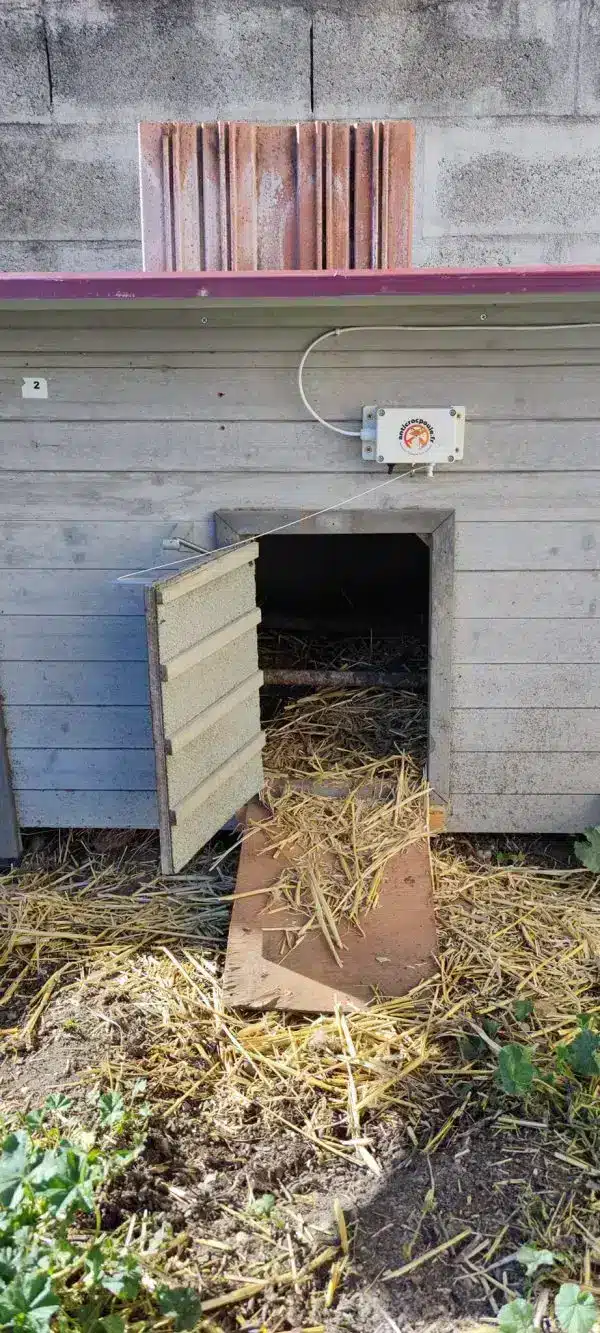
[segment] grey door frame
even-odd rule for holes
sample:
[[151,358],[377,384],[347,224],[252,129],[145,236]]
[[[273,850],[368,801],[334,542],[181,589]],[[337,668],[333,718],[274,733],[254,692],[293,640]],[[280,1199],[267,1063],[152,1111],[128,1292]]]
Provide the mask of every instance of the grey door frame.
[[218,511],[215,515],[217,546],[224,546],[249,538],[258,538],[288,524],[295,535],[335,534],[413,534],[426,537],[430,550],[430,598],[428,704],[428,753],[427,770],[433,804],[449,807],[451,796],[452,647],[454,614],[454,557],[455,535],[454,510],[446,508],[433,509],[409,507],[395,510],[353,509],[346,508],[311,517],[310,511],[297,509],[239,509]]
[[17,815],[9,758],[2,702],[0,697],[0,863],[18,861],[22,852],[22,846],[19,823]]

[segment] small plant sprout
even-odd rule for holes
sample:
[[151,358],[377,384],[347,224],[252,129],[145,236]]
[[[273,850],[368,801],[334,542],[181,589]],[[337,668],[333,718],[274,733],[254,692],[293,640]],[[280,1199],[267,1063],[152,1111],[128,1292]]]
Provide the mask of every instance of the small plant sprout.
[[533,1276],[540,1268],[547,1267],[552,1267],[556,1261],[556,1256],[554,1252],[546,1249],[539,1249],[532,1245],[522,1245],[516,1255],[517,1260],[525,1269],[528,1278]]
[[504,1333],[534,1333],[534,1309],[530,1302],[522,1298],[517,1298],[501,1307],[498,1314],[498,1324]]
[[592,1019],[587,1015],[580,1015],[577,1020],[579,1031],[576,1037],[568,1044],[559,1045],[556,1054],[558,1069],[566,1067],[572,1073],[585,1079],[600,1075],[600,1035],[593,1031],[590,1025]]
[[575,842],[574,847],[575,855],[582,865],[595,874],[600,873],[600,826],[587,828],[582,835],[582,839]]
[[123,1121],[125,1114],[125,1105],[123,1097],[119,1092],[113,1091],[108,1091],[99,1097],[98,1103],[101,1125],[108,1127],[113,1128]]

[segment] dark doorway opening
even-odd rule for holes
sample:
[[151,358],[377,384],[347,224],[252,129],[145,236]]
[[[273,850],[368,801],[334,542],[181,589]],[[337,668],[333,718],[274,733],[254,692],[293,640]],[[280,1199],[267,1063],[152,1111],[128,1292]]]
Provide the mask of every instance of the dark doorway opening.
[[403,707],[402,692],[415,695],[422,704],[422,738],[413,757],[424,764],[426,757],[428,666],[430,625],[430,537],[404,533],[277,535],[260,538],[257,568],[257,598],[263,614],[259,637],[259,664],[264,671],[263,716],[267,722],[290,695],[325,688],[366,688],[371,684],[398,691],[398,707]]

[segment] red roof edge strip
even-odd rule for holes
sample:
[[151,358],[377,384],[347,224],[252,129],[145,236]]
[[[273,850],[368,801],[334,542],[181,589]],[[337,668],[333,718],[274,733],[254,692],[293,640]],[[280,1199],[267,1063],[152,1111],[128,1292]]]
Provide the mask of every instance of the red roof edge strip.
[[396,271],[325,271],[161,273],[128,272],[0,274],[0,301],[107,301],[246,300],[336,300],[340,298],[447,297],[491,296],[600,293],[600,265],[592,266],[551,266],[472,269],[415,269]]

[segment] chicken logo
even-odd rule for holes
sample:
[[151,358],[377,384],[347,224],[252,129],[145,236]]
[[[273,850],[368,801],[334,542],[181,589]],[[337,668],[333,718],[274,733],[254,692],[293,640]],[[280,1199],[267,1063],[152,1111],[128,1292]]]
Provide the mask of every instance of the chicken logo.
[[413,454],[421,453],[429,448],[434,441],[435,436],[432,428],[424,419],[411,419],[403,428],[400,434],[400,440],[404,449]]

